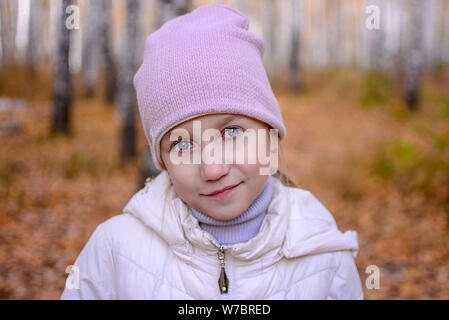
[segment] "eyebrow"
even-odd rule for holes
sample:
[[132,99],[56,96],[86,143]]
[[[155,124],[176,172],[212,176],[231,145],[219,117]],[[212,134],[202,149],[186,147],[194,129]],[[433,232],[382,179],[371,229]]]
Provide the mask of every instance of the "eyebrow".
[[226,117],[221,121],[220,127],[221,126],[223,126],[234,120],[238,118],[238,116],[236,115],[230,115]]

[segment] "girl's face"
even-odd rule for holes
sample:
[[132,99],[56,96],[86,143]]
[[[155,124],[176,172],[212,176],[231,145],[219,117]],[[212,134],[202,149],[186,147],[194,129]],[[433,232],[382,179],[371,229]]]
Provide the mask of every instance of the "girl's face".
[[[237,145],[236,141],[247,129],[253,129],[258,140],[257,130],[266,130],[266,139],[256,141],[264,144],[268,154],[269,150],[269,126],[261,121],[241,115],[233,114],[210,114],[189,120],[178,125],[165,134],[161,140],[160,147],[162,160],[174,186],[177,195],[186,203],[197,210],[219,220],[230,220],[242,214],[262,191],[267,181],[268,176],[259,174],[259,168],[268,166],[265,162],[262,166],[257,155],[255,161],[248,161],[248,151],[252,153],[258,150],[257,146],[250,145],[250,139],[245,138],[242,150],[244,161],[236,161],[236,147],[233,147],[232,161],[223,159],[230,156],[225,154],[225,141],[231,139]],[[201,155],[205,149],[212,150],[218,140],[222,138],[222,158],[218,159],[214,152],[209,153],[216,160],[223,161],[204,161]],[[176,163],[173,159],[175,155],[179,157],[189,155],[193,157],[194,152],[200,152],[200,159],[199,164],[192,161],[188,163]],[[181,138],[177,141],[170,140],[171,132],[177,129],[185,129],[189,134],[190,139]],[[216,129],[220,134],[219,139],[211,138],[201,141],[203,134],[208,129]],[[201,125],[201,136],[193,135],[194,121],[201,121],[195,123]],[[237,185],[237,186],[227,191],[217,194],[213,192]],[[178,130],[174,138],[178,138]]]

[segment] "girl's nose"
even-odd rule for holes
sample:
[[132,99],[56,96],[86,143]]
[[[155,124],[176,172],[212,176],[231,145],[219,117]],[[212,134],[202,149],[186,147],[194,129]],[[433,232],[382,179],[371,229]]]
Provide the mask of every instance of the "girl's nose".
[[228,174],[230,169],[230,164],[214,164],[216,163],[210,164],[202,163],[201,166],[201,178],[206,181],[213,180],[217,180],[224,176]]

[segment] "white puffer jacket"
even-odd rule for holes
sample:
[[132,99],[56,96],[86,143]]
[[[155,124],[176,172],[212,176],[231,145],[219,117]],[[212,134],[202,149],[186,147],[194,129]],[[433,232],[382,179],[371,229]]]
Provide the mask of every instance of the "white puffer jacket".
[[109,219],[98,226],[81,252],[67,280],[61,299],[363,299],[360,277],[354,262],[358,250],[357,235],[355,231],[340,232],[330,212],[308,191],[283,185],[277,178],[273,178],[273,195],[265,218],[258,234],[248,241],[225,247],[224,256],[224,269],[229,280],[228,293],[221,293],[218,284],[221,268],[218,257],[219,245],[211,235],[199,227],[198,222],[189,212],[188,207],[175,193],[167,173],[164,171],[145,187],[134,195],[125,207],[123,213]]

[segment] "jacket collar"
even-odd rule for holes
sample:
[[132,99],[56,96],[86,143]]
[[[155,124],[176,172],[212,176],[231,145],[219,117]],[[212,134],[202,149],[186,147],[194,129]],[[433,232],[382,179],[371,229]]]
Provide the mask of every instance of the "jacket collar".
[[[268,256],[292,258],[307,255],[343,250],[351,250],[355,258],[358,250],[357,233],[353,231],[340,232],[331,214],[309,191],[285,186],[278,179],[273,177],[272,183],[273,193],[266,216],[257,235],[248,241],[229,246],[232,255],[239,260],[253,260]],[[173,249],[183,255],[191,253],[193,247],[215,254],[218,244],[210,234],[200,228],[198,221],[190,212],[187,205],[176,194],[167,172],[163,171],[150,183],[133,195],[125,207],[122,213],[128,213],[136,217],[160,237],[166,241]]]

